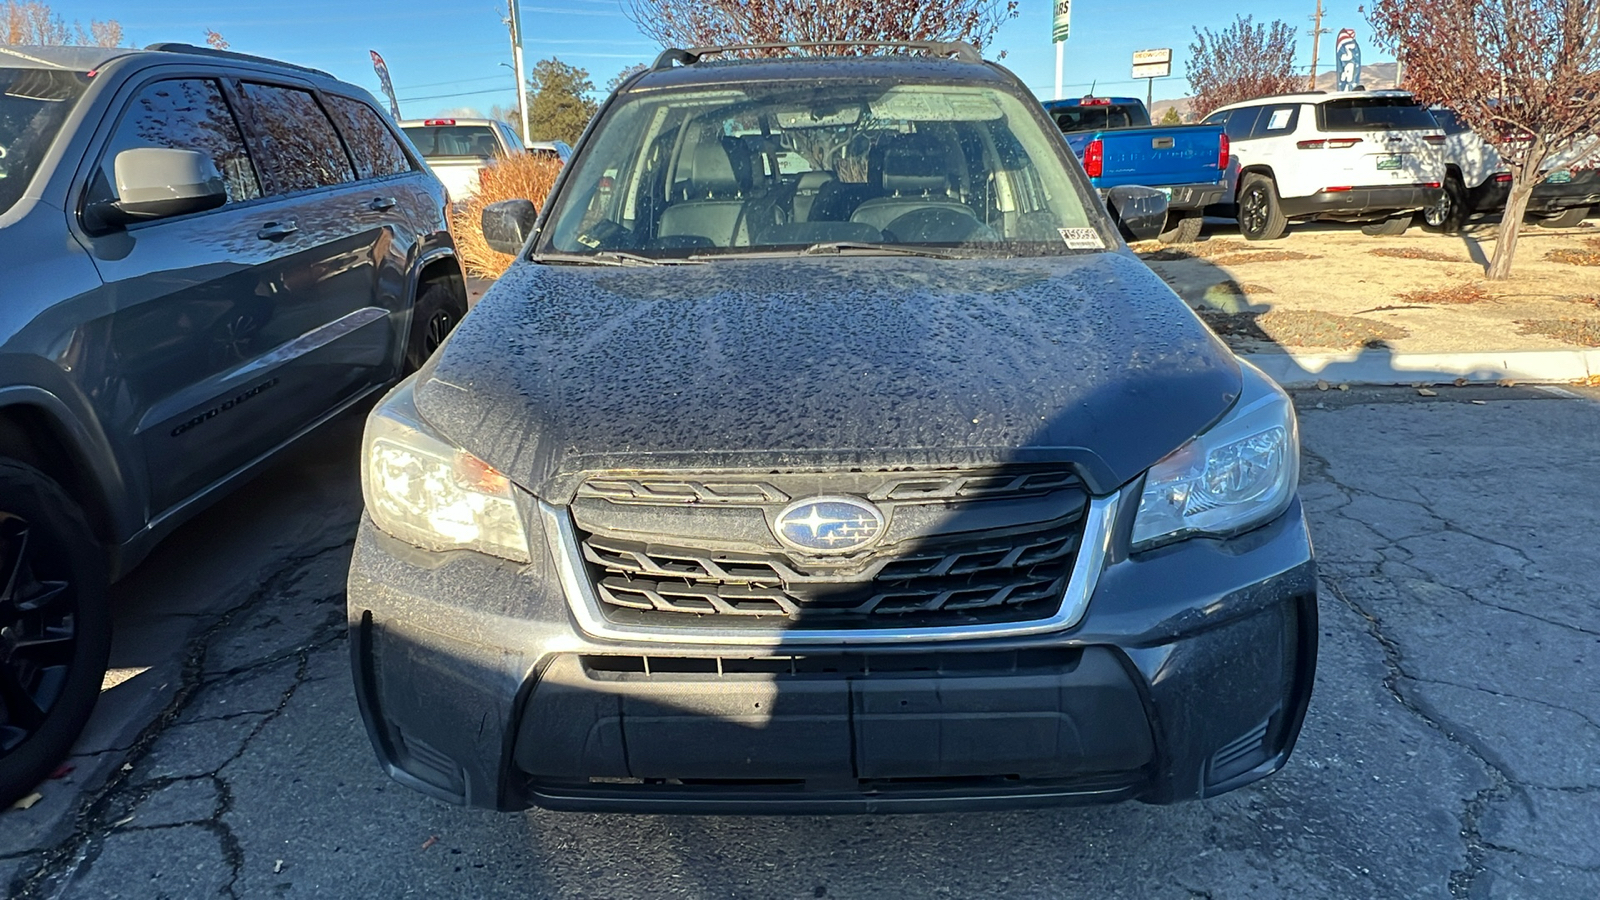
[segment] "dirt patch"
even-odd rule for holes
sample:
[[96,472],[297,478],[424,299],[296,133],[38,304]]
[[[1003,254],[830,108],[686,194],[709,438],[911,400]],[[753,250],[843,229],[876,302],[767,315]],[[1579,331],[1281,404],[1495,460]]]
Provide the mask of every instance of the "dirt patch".
[[1264,262],[1290,261],[1320,259],[1320,256],[1292,251],[1271,250],[1266,251],[1234,253],[1213,257],[1212,261],[1220,265],[1235,265]]
[[1225,339],[1274,343],[1286,346],[1306,346],[1345,349],[1387,346],[1387,342],[1409,337],[1409,330],[1396,325],[1359,318],[1309,310],[1274,310],[1263,313],[1228,313],[1212,310],[1200,310],[1199,315],[1214,332]]
[[1195,254],[1176,248],[1147,249],[1136,249],[1136,254],[1143,260],[1147,262],[1153,261],[1158,262],[1186,260],[1196,258]]
[[1367,251],[1372,255],[1389,258],[1457,263],[1468,263],[1469,261],[1459,257],[1435,251],[1408,247],[1406,248],[1379,248]]
[[1553,319],[1517,320],[1523,334],[1538,334],[1571,344],[1590,347],[1600,347],[1600,320],[1575,318],[1557,318]]
[[1490,294],[1479,284],[1463,284],[1456,286],[1433,290],[1420,290],[1400,293],[1395,296],[1406,303],[1428,304],[1453,304],[1460,305],[1476,303],[1490,299]]

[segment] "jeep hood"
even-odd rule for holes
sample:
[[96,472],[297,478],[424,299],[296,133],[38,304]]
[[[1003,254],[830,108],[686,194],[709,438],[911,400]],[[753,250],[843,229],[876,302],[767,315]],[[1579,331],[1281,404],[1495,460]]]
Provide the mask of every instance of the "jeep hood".
[[517,264],[494,286],[418,378],[418,412],[442,433],[544,499],[564,503],[586,472],[605,470],[809,469],[963,466],[1018,462],[1073,464],[1097,495],[1125,483],[1222,416],[1241,390],[1240,368],[1231,354],[1146,266],[1123,252],[1059,257],[950,261],[911,257],[788,258],[629,268]]

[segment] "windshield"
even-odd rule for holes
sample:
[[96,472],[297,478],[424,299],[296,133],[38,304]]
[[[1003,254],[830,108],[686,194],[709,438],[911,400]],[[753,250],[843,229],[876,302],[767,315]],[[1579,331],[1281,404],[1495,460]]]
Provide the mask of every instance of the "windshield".
[[1137,127],[1149,127],[1151,123],[1147,113],[1142,107],[1117,104],[1100,104],[1096,105],[1064,106],[1051,108],[1050,113],[1063,133]]
[[1319,116],[1323,119],[1322,131],[1365,131],[1382,129],[1401,130],[1434,130],[1439,127],[1429,112],[1411,97],[1374,97],[1333,100],[1319,105]]
[[489,125],[456,125],[452,126],[404,126],[403,130],[424,158],[459,157],[475,157],[492,158],[501,154],[500,145]]
[[540,253],[593,254],[616,252],[655,258],[824,249],[823,244],[855,252],[872,251],[861,244],[959,248],[962,255],[1034,255],[1105,246],[1065,165],[1061,141],[1037,116],[1037,105],[998,89],[950,84],[897,85],[876,81],[759,84],[636,94],[615,105],[574,161],[576,167],[551,212]]
[[5,212],[23,195],[46,152],[77,99],[82,95],[88,82],[85,74],[46,69],[0,68],[0,213]]

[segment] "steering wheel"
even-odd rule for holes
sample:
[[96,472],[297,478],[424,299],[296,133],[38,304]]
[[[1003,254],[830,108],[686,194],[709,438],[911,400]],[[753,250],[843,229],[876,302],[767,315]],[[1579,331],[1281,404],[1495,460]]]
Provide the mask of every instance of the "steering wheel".
[[965,208],[929,207],[904,214],[891,221],[883,230],[886,236],[899,243],[962,243],[978,241],[997,241],[1000,235]]

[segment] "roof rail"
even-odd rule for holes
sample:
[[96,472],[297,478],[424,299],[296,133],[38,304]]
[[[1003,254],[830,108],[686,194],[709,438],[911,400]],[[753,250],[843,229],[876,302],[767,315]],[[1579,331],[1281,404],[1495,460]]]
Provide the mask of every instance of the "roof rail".
[[897,48],[923,51],[933,56],[952,57],[964,62],[983,63],[983,58],[977,48],[968,42],[960,41],[945,42],[931,41],[871,40],[825,40],[819,41],[778,42],[696,47],[687,49],[669,48],[662,52],[651,66],[652,70],[671,68],[673,64],[692,65],[709,55],[745,51],[827,47],[848,47]]
[[179,53],[207,56],[269,65],[306,72],[333,79],[334,75],[322,70],[264,57],[178,42],[159,42],[145,46],[143,50]]

